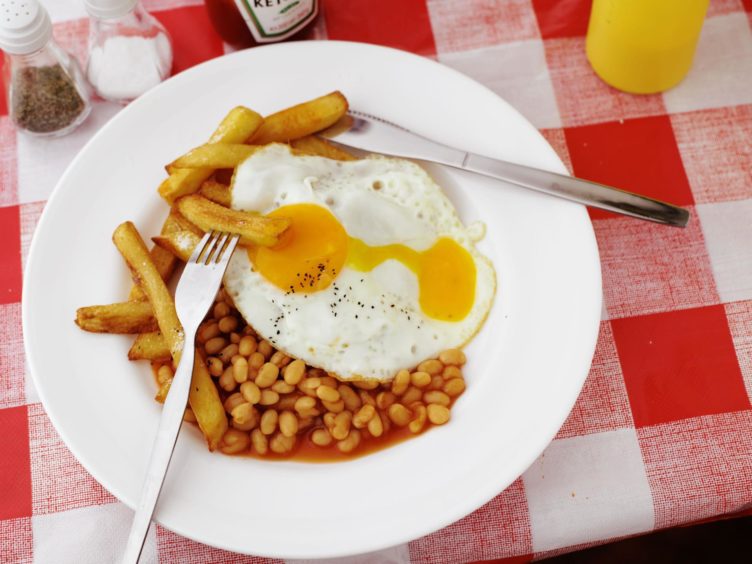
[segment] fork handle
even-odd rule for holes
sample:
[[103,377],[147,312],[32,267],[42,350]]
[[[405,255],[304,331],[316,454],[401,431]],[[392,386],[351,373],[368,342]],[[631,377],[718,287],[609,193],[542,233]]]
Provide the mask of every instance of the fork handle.
[[[179,431],[183,421],[186,403],[188,399],[195,359],[195,349],[191,346],[186,346],[183,352],[164,404],[139,502],[129,535],[123,559],[123,564],[136,564],[139,560],[155,508],[176,443]],[[186,334],[185,343],[193,343],[194,334]]]
[[590,206],[625,215],[673,226],[683,227],[688,223],[689,214],[687,210],[650,198],[597,183],[478,155],[471,153],[467,153],[460,168],[504,181],[530,189]]

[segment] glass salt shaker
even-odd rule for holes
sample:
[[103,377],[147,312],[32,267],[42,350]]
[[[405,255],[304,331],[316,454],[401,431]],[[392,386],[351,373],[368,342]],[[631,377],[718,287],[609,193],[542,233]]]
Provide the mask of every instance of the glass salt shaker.
[[126,103],[136,98],[168,77],[171,71],[173,56],[170,38],[164,27],[142,7],[138,0],[83,0],[90,17],[89,54],[86,76],[97,94],[104,99],[121,103]]
[[6,90],[10,118],[19,129],[36,136],[52,136],[63,135],[73,130],[84,121],[90,112],[89,90],[77,61],[57,44],[53,37],[51,20],[46,10],[35,0],[0,0],[0,48],[4,53],[3,77]]

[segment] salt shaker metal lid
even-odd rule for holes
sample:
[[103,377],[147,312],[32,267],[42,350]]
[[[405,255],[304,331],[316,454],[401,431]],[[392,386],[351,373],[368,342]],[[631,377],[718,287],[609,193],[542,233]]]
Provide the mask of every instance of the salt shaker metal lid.
[[118,18],[124,16],[134,8],[139,0],[83,0],[87,11],[91,16],[102,19],[113,18]]
[[8,54],[21,55],[32,53],[43,48],[52,37],[52,23],[46,10],[39,4],[38,0],[0,0],[0,48]]

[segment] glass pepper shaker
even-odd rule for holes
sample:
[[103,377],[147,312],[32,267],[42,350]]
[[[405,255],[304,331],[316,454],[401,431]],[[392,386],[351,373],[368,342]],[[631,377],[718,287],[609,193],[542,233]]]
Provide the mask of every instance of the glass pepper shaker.
[[47,12],[36,0],[0,0],[0,45],[5,57],[3,76],[11,119],[19,129],[34,135],[43,136],[63,135],[73,130],[84,121],[90,112],[89,91],[77,61],[60,47],[53,38],[51,21]]
[[83,0],[90,16],[89,53],[86,75],[96,93],[104,99],[121,103],[126,103],[136,98],[168,77],[171,71],[173,56],[170,38],[164,27],[142,7],[138,0]]

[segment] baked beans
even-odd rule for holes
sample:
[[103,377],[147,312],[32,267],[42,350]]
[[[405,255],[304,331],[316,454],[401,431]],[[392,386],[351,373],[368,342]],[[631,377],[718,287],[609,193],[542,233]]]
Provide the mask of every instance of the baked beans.
[[[390,382],[380,382],[375,380],[343,381],[319,368],[307,366],[303,360],[293,358],[259,337],[235,309],[222,289],[210,314],[199,328],[196,341],[206,358],[209,373],[216,379],[229,426],[219,446],[220,451],[227,454],[252,453],[258,456],[288,456],[317,449],[331,457],[365,452],[421,432],[429,427],[446,424],[450,419],[452,403],[465,391],[466,384],[461,370],[467,358],[461,349],[449,349],[441,352],[437,358],[426,359],[411,370],[399,370]],[[170,363],[155,364],[155,375],[161,386],[170,381],[174,375]],[[192,409],[186,408],[185,421],[196,422]]]

